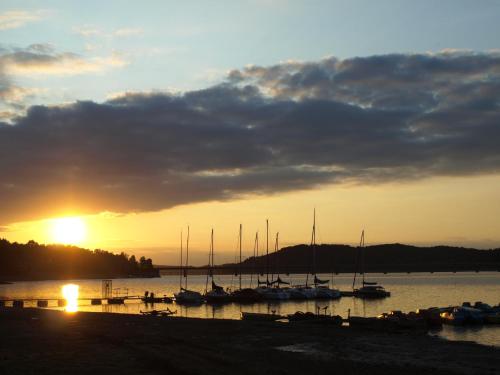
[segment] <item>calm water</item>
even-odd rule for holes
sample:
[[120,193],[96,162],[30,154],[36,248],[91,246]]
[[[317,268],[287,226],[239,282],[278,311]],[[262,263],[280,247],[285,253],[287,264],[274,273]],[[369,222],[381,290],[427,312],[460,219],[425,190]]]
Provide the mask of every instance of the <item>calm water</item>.
[[[288,301],[277,303],[261,303],[250,305],[229,304],[221,306],[204,305],[187,307],[174,304],[164,304],[146,305],[133,300],[123,305],[112,305],[92,306],[81,300],[77,310],[89,311],[139,314],[140,310],[163,309],[167,307],[177,311],[177,315],[188,317],[239,319],[241,311],[262,312],[275,311],[280,314],[287,314],[299,311],[308,311],[315,312],[317,307],[328,307],[328,312],[346,317],[349,309],[352,315],[363,316],[373,316],[391,310],[409,311],[434,306],[458,305],[465,301],[481,301],[494,305],[500,303],[500,272],[490,273],[434,273],[390,274],[386,275],[376,274],[367,275],[367,280],[377,281],[392,293],[392,297],[382,300],[369,301],[347,297],[332,301]],[[79,298],[101,297],[101,280],[74,280],[69,281],[18,282],[10,285],[0,285],[0,298],[61,298],[61,289],[64,284],[71,283],[79,285]],[[139,296],[147,290],[159,296],[167,295],[172,296],[179,288],[179,277],[166,275],[155,279],[113,279],[113,289],[118,293]],[[500,326],[492,326],[460,328],[446,326],[443,330],[435,333],[448,339],[474,341],[489,345],[500,346]],[[344,290],[351,290],[352,275],[334,275],[333,280],[335,287]],[[204,291],[206,276],[189,276],[189,289]],[[238,279],[230,275],[214,277],[217,283],[226,287],[238,287]],[[305,275],[293,275],[281,278],[296,284],[304,283]],[[244,276],[243,287],[249,286],[251,276]],[[332,275],[323,274],[319,277],[332,279]]]

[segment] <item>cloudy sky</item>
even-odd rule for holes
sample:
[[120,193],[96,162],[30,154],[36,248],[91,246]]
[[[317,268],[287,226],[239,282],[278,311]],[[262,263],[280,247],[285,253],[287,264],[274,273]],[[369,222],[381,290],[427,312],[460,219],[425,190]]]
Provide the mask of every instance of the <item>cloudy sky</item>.
[[87,224],[87,236],[81,245],[144,254],[161,263],[175,262],[181,229],[191,225],[191,243],[195,262],[203,262],[213,226],[219,261],[233,260],[239,222],[244,223],[244,249],[249,256],[256,230],[265,240],[265,219],[270,218],[272,234],[279,230],[283,245],[309,241],[313,208],[317,208],[319,242],[355,243],[363,227],[367,232],[367,243],[400,242],[416,244],[447,244],[488,248],[500,246],[500,48],[500,1],[300,1],[258,0],[237,2],[142,2],[130,5],[123,2],[1,1],[0,16],[0,236],[11,240],[51,242],[49,219],[68,216],[81,216]]

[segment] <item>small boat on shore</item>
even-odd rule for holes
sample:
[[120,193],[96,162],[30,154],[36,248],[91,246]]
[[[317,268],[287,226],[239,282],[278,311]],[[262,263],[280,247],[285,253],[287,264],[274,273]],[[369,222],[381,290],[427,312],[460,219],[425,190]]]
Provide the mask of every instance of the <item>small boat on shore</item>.
[[484,322],[488,324],[500,324],[500,313],[496,313],[494,314],[490,314],[485,316],[484,318]]
[[167,309],[161,310],[142,311],[141,309],[140,313],[143,315],[154,316],[162,316],[162,317],[174,315],[177,313],[177,310],[173,311],[168,308]]
[[285,319],[286,317],[275,313],[273,310],[272,314],[266,313],[241,312],[241,320],[258,321],[276,321],[281,319]]
[[480,310],[468,307],[459,306],[457,307],[453,307],[451,311],[445,311],[440,314],[443,323],[453,325],[478,324],[484,323],[484,317]]
[[304,322],[325,324],[334,325],[338,325],[338,326],[342,325],[343,321],[342,317],[338,315],[327,315],[315,314],[311,312],[307,312],[305,313],[301,311],[298,311],[295,313],[287,316],[289,322]]
[[435,307],[430,307],[432,308],[424,309],[419,309],[416,311],[416,315],[424,319],[427,325],[431,328],[437,328],[442,326],[442,322],[439,309]]

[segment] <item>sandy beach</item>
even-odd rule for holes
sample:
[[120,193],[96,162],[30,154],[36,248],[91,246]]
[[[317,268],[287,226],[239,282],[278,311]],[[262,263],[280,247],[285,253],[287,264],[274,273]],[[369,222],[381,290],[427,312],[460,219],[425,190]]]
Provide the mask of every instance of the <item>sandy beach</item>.
[[79,312],[72,314],[51,310],[2,308],[0,312],[0,374],[102,374],[159,374],[163,373],[180,374],[322,374],[326,373],[363,374],[500,374],[500,349],[466,342],[451,342],[421,334],[401,334],[359,331],[347,328],[308,324],[246,322],[242,321],[155,317],[135,315]]

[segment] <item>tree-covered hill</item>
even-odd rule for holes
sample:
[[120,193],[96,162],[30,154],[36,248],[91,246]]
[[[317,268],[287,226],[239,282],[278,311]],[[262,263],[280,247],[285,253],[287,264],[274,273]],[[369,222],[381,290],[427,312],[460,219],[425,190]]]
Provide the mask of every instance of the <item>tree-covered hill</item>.
[[[313,272],[354,272],[354,270],[370,272],[390,272],[475,271],[500,271],[500,249],[483,250],[468,248],[445,246],[421,247],[400,244],[399,243],[368,246],[362,249],[346,245],[325,244],[316,246],[315,250],[311,245],[297,245],[283,248],[275,253],[260,256],[256,258],[252,257],[244,261],[241,266],[246,273],[255,270],[265,272],[267,268],[271,272],[292,273]],[[227,264],[222,268],[235,269],[239,265]]]
[[33,241],[23,244],[15,242],[11,243],[5,239],[0,239],[0,280],[16,281],[23,280],[72,279],[83,278],[108,278],[131,277],[159,277],[158,270],[153,268],[152,260],[141,257],[138,262],[133,254],[130,258],[126,253],[115,254],[98,249],[92,251],[74,246],[58,245],[43,245]]

